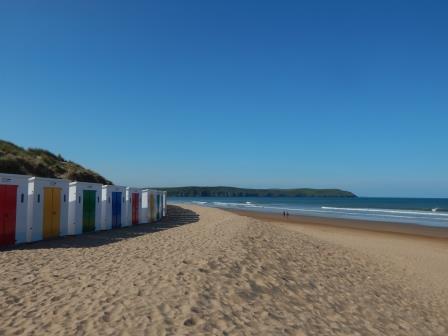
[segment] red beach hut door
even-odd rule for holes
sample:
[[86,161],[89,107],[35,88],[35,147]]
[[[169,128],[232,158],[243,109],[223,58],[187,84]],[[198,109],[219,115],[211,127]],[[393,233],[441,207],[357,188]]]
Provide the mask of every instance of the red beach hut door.
[[6,245],[15,244],[16,215],[17,188],[17,186],[12,185],[0,185],[0,245]]
[[133,193],[132,196],[132,223],[133,225],[138,224],[138,219],[139,201],[139,194],[137,193]]

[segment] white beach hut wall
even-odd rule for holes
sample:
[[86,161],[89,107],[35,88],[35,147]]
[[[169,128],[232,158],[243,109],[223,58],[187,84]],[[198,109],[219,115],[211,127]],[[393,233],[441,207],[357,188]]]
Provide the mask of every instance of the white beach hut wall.
[[151,193],[153,202],[152,213],[152,222],[156,222],[157,220],[157,192],[156,190],[152,190]]
[[158,220],[161,220],[163,217],[163,207],[164,209],[163,200],[163,191],[158,191],[158,207],[159,205],[158,214]]
[[148,215],[149,217],[149,221],[147,222],[155,222],[157,219],[157,210],[156,195],[158,193],[154,190],[150,190],[148,191],[149,201],[149,211]]
[[166,217],[167,213],[167,193],[165,190],[163,193],[163,202],[162,200],[163,207],[163,211],[162,209],[163,213],[163,217]]
[[161,192],[157,190],[153,190],[154,206],[154,210],[153,221],[157,221],[161,219],[162,201]]
[[140,222],[143,223],[149,223],[150,221],[149,201],[149,190],[144,188],[141,192],[140,212]]
[[164,215],[164,193],[163,191],[159,191],[160,195],[160,219],[163,219]]
[[157,189],[155,192],[154,190],[154,196],[156,204],[156,220],[157,222],[160,218],[160,208],[161,210],[160,201],[160,193]]
[[28,188],[28,226],[30,230],[28,237],[28,241],[35,241],[62,236],[69,234],[68,225],[68,191],[69,183],[67,180],[48,178],[33,177],[29,179]]
[[68,216],[69,234],[73,234],[77,235],[83,233],[101,230],[101,208],[102,204],[101,200],[102,196],[102,185],[97,183],[79,182],[73,182],[69,184],[69,212]]
[[118,228],[126,225],[126,204],[125,200],[126,192],[126,187],[121,186],[109,185],[102,185],[102,229],[107,230],[113,228]]
[[144,222],[141,219],[141,196],[142,192],[141,189],[128,187],[126,189],[126,207],[127,211],[126,216],[126,226],[129,226],[139,224]]
[[29,176],[12,174],[6,174],[0,173],[0,247],[18,243],[22,243],[27,241],[28,233],[29,231],[27,219],[28,193],[28,182]]

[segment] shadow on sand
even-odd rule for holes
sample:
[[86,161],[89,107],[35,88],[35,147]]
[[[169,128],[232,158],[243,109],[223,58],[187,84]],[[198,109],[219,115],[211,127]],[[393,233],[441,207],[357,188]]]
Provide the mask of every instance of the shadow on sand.
[[3,248],[0,251],[41,249],[62,248],[85,248],[96,247],[113,243],[123,240],[157,232],[166,230],[188,224],[194,223],[199,221],[199,215],[193,211],[172,205],[168,205],[167,212],[167,216],[160,221],[155,223],[141,224],[128,227],[82,234],[83,235],[59,237],[49,240],[41,241]]

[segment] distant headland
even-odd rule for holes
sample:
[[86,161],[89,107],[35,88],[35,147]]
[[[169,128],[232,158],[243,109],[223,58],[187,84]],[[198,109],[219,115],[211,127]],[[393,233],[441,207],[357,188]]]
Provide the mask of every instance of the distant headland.
[[356,198],[357,196],[351,192],[338,189],[313,189],[309,188],[287,189],[253,189],[221,186],[215,187],[206,187],[190,186],[188,187],[182,187],[162,188],[168,192],[168,196],[181,197],[331,197],[352,198]]

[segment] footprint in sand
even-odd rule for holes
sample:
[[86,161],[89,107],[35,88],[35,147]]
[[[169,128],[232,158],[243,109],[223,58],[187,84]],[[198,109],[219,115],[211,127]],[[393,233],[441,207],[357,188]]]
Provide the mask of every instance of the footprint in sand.
[[184,324],[186,326],[193,326],[197,323],[196,322],[194,318],[190,318],[186,320],[185,319]]

